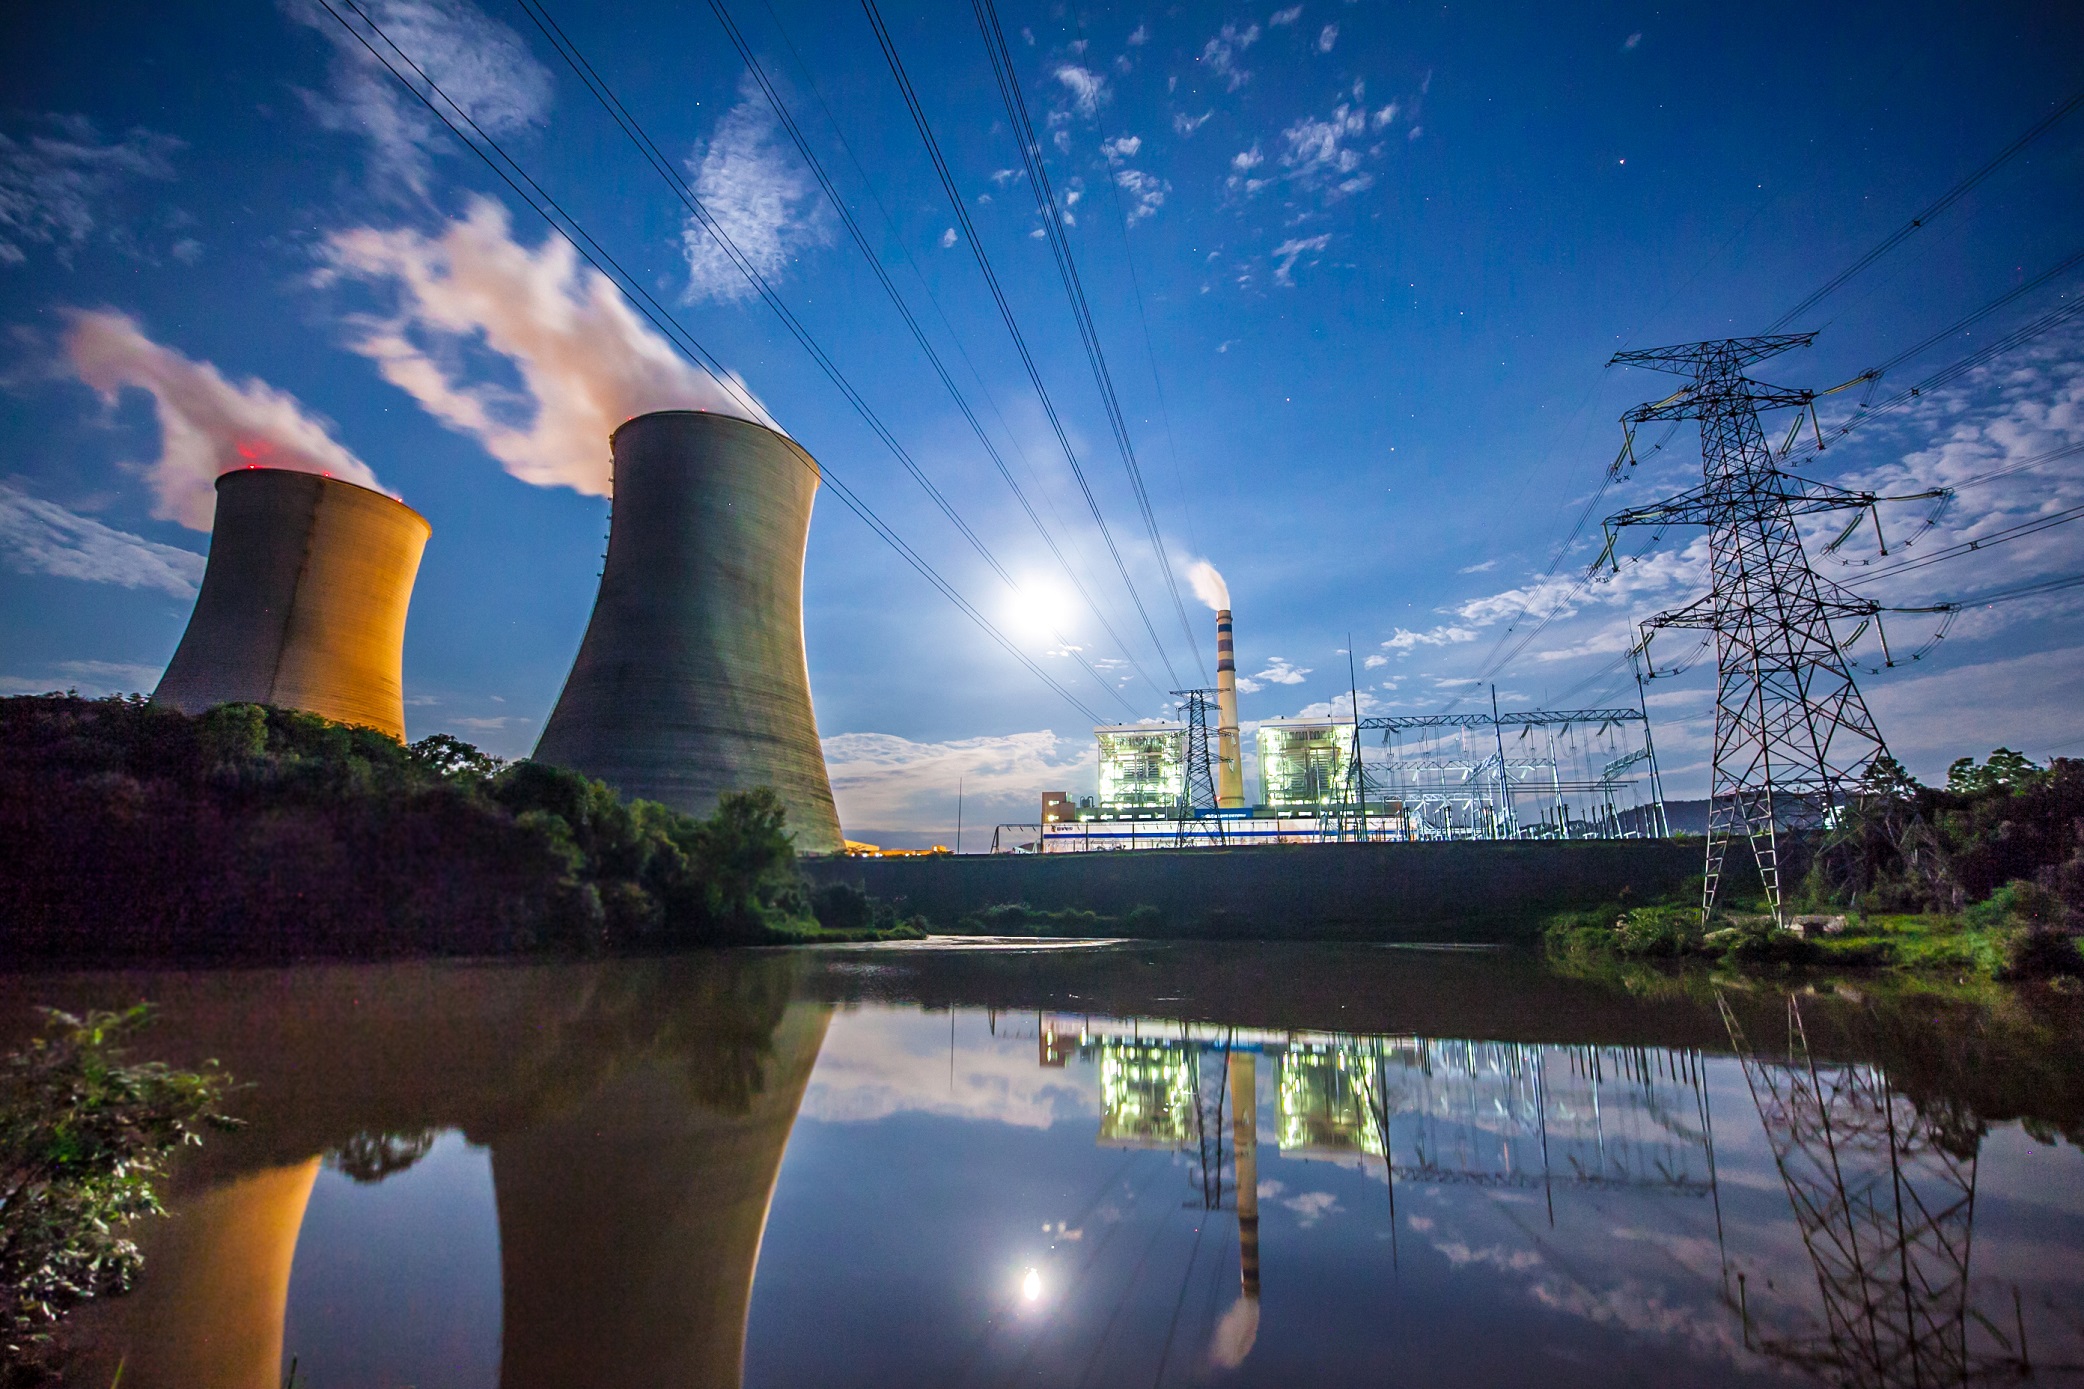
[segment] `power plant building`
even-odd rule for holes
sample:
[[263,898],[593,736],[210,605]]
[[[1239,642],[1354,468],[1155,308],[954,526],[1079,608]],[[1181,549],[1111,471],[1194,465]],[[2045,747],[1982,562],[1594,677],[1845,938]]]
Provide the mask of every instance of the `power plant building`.
[[1355,728],[1351,722],[1294,719],[1262,721],[1257,733],[1263,805],[1278,810],[1313,810],[1347,801]]
[[1102,813],[1175,815],[1186,791],[1186,731],[1178,722],[1098,727],[1095,732],[1098,748],[1098,808]]
[[797,443],[771,428],[734,417],[698,411],[662,411],[635,417],[613,434],[614,500],[609,543],[596,607],[569,677],[534,756],[601,780],[627,796],[657,801],[682,812],[706,817],[724,792],[769,785],[780,797],[800,852],[838,852],[843,844],[813,711],[802,630],[802,572],[812,504],[821,477],[816,462]]
[[230,701],[299,709],[337,722],[372,728],[402,741],[406,734],[402,685],[402,646],[412,589],[431,527],[418,513],[379,491],[307,471],[250,467],[220,476],[207,569],[188,627],[152,698],[193,715]]

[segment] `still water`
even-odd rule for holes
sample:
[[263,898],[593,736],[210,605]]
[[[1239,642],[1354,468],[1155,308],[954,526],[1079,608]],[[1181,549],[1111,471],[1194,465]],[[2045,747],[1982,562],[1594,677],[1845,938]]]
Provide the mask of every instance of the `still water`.
[[2074,994],[1952,999],[1736,987],[1643,988],[1556,978],[1525,957],[1384,949],[1173,944],[745,953],[572,965],[422,965],[0,979],[0,1006],[15,1031],[33,1001],[78,1008],[153,998],[162,1016],[141,1050],[183,1064],[214,1056],[245,1085],[234,1106],[249,1124],[183,1159],[138,1292],[76,1316],[77,1384],[158,1386],[278,1389],[292,1363],[304,1389],[574,1386],[1958,1383],[1987,1377],[2075,1383],[2084,1359],[2084,1021]]

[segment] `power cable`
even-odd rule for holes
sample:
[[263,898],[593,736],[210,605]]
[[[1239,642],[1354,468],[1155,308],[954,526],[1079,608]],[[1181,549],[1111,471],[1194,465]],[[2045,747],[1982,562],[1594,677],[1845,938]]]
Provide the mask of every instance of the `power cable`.
[[[582,256],[632,300],[634,307],[673,345],[755,413],[765,415],[758,403],[682,325],[662,308],[638,282],[452,98],[352,0],[339,0],[478,136],[481,146],[338,11],[331,0],[319,0],[320,5],[416,98]],[[1099,722],[1093,711],[1009,641],[997,627],[956,590],[827,467],[812,466],[843,503],[937,589],[1029,671],[1087,717]]]
[[1198,554],[1201,548],[1195,528],[1190,498],[1169,418],[1169,413],[1150,329],[1129,233],[1129,221],[1115,180],[1110,178],[1108,186],[1123,238],[1124,262],[1129,274],[1133,298],[1137,311],[1146,360],[1150,370],[1161,424],[1180,497],[1182,511],[1187,523],[1190,543]]
[[1006,295],[977,231],[921,103],[874,0],[862,0],[864,11],[969,246],[997,306],[1057,440],[1146,631],[1175,684],[1181,683],[1138,591],[1042,378]]
[[1039,152],[1041,148],[993,0],[972,0],[972,7],[992,62],[1002,98],[1055,259],[1060,277],[1079,328],[1081,340],[1136,499],[1188,645],[1207,679],[1207,667],[1187,614],[1173,566],[1166,551],[1154,507],[1151,502],[1072,251],[1063,215]]
[[2084,92],[2079,92],[2041,119],[1980,168],[1961,181],[1903,225],[1784,314],[1766,329],[1767,334],[1777,333],[1847,283],[1963,197],[2084,102]]
[[[855,389],[689,185],[540,0],[516,0],[522,9],[677,197],[716,241],[739,271],[805,349],[948,520],[1016,596],[1023,589]],[[1096,684],[1112,693],[1132,715],[1138,711],[1061,632],[1053,632],[1060,647],[1076,658]]]
[[[1048,529],[895,285],[782,96],[721,0],[709,0],[710,7],[854,242],[944,386],[1040,536],[1116,646],[1147,683],[1154,683],[1136,660],[1129,644],[1120,637]],[[1060,645],[1073,652],[1101,684],[1107,684],[1059,632]],[[1138,711],[1116,690],[1117,697],[1133,714]]]
[[2058,512],[2035,518],[1984,537],[1978,537],[1918,558],[1875,571],[1845,585],[1849,588],[1860,588],[1889,577],[1978,552],[2083,518],[2084,504]]

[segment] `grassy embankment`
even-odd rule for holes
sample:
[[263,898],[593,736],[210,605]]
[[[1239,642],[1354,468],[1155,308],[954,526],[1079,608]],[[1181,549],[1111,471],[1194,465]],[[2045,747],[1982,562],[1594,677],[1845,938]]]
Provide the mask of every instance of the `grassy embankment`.
[[140,700],[45,696],[0,700],[0,927],[0,959],[14,965],[381,958],[423,954],[574,953],[917,936],[920,928],[850,888],[813,890],[801,878],[779,801],[764,787],[726,795],[714,815],[700,820],[645,801],[625,801],[602,783],[532,761],[507,765],[443,734],[405,747],[380,734],[281,709],[227,704],[196,718]]
[[1789,899],[1793,912],[1823,919],[1808,933],[1775,929],[1763,901],[1726,900],[1711,922],[1700,921],[1698,889],[1645,905],[1617,902],[1552,918],[1544,936],[1550,956],[1566,966],[1595,967],[1602,961],[1713,962],[1737,971],[1884,971],[1956,980],[2073,980],[2084,975],[2084,763],[2063,758],[2044,769],[2003,748],[1978,767],[1971,758],[1955,762],[1946,788],[1921,787],[1892,761],[1869,774],[1865,801],[1837,831],[1796,849],[1807,869]]

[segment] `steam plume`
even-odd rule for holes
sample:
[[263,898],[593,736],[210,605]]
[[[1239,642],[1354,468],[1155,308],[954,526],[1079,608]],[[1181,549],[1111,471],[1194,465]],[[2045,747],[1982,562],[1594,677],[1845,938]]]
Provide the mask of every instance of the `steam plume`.
[[1188,577],[1197,597],[1212,609],[1220,611],[1230,608],[1231,604],[1226,581],[1210,562],[1196,559],[1188,568]]
[[[553,235],[532,251],[514,241],[503,206],[475,198],[466,216],[432,239],[412,230],[354,229],[328,239],[326,279],[342,274],[397,289],[399,307],[392,318],[363,318],[353,349],[376,362],[382,374],[450,428],[477,439],[513,476],[537,486],[566,486],[589,495],[610,494],[609,432],[632,416],[660,409],[703,409],[779,428],[749,393],[734,393],[682,358],[635,313],[612,281],[581,264],[569,244]],[[508,360],[521,377],[523,391],[465,376],[462,360],[467,349],[481,346]]]
[[326,425],[308,414],[295,398],[256,379],[233,385],[210,363],[194,361],[147,338],[133,319],[120,313],[71,311],[64,345],[74,373],[112,404],[125,386],[151,392],[161,433],[161,453],[149,472],[156,500],[152,515],[198,530],[209,531],[214,514],[215,480],[223,473],[251,464],[326,474],[380,490],[380,485],[369,466],[331,437]]
[[1217,1324],[1209,1351],[1209,1358],[1214,1365],[1223,1369],[1237,1369],[1255,1345],[1259,1322],[1259,1300],[1249,1295],[1241,1298],[1229,1308]]

